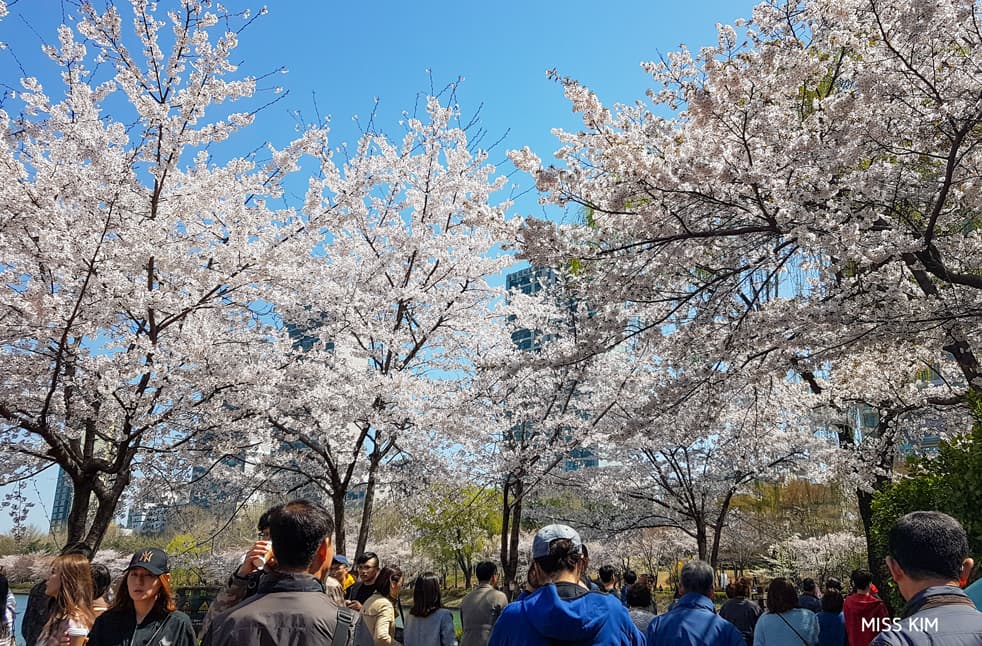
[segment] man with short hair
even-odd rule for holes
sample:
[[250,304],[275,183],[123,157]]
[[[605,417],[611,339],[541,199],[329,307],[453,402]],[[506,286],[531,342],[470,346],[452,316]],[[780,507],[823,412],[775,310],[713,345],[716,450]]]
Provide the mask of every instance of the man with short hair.
[[679,644],[691,646],[745,646],[746,642],[735,626],[716,614],[713,600],[715,576],[712,567],[704,561],[694,560],[683,566],[680,576],[679,589],[681,596],[669,612],[654,618],[648,626],[647,635],[647,646],[673,646]]
[[615,578],[616,572],[615,568],[609,565],[605,565],[600,567],[598,571],[599,585],[599,591],[608,594],[616,593],[616,587],[617,583]]
[[320,504],[306,500],[295,500],[272,510],[269,519],[269,530],[277,565],[276,571],[262,577],[256,594],[214,618],[202,642],[202,646],[274,646],[287,643],[292,646],[343,645],[352,643],[354,616],[352,612],[331,602],[321,582],[325,577],[334,556],[332,538],[334,523],[328,511]]
[[949,515],[934,511],[919,511],[907,514],[895,523],[888,536],[889,554],[886,558],[887,567],[901,594],[907,602],[900,620],[893,622],[890,630],[884,630],[872,642],[873,646],[917,646],[929,644],[933,646],[982,646],[982,615],[968,597],[959,587],[959,581],[967,577],[973,566],[973,559],[968,557],[969,547],[966,532],[960,523]]
[[872,575],[868,570],[858,569],[851,574],[851,582],[854,592],[844,599],[843,612],[848,642],[850,646],[868,646],[875,636],[879,633],[882,626],[882,620],[889,616],[884,602],[871,593]]
[[627,569],[623,575],[623,581],[624,583],[621,589],[620,596],[621,601],[627,606],[627,593],[630,587],[638,582],[638,575],[633,570]]
[[356,569],[359,579],[346,591],[347,606],[355,611],[360,612],[365,601],[376,592],[376,580],[380,571],[380,560],[375,552],[366,552],[356,557]]
[[240,603],[257,592],[260,580],[266,571],[266,566],[274,567],[273,563],[267,564],[271,547],[269,528],[269,516],[278,506],[273,506],[262,513],[257,522],[257,539],[244,555],[239,565],[229,578],[224,589],[220,590],[212,602],[203,620],[198,637],[203,637],[215,617]]
[[579,583],[582,572],[583,544],[578,533],[566,525],[554,524],[541,528],[533,538],[532,551],[534,576],[541,586],[506,607],[495,625],[489,642],[489,646],[537,646],[560,643],[581,646],[644,646],[644,636],[634,625],[627,611],[615,597],[587,590]]
[[504,593],[495,588],[498,581],[496,564],[489,561],[482,561],[474,568],[478,581],[478,586],[464,597],[460,606],[460,619],[462,627],[462,633],[459,646],[486,646],[489,640],[494,625],[508,601]]
[[822,611],[821,602],[818,593],[818,588],[813,578],[806,578],[802,580],[801,586],[803,591],[799,598],[799,607],[818,613]]

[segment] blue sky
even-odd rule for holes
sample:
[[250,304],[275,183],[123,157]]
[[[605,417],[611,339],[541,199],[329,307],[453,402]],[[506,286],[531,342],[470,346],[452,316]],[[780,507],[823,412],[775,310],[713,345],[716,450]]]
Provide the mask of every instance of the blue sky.
[[[415,2],[340,2],[336,0],[279,0],[241,35],[236,57],[244,74],[259,75],[283,66],[288,73],[272,77],[263,87],[283,86],[290,95],[259,115],[251,136],[283,145],[293,136],[297,109],[311,120],[315,109],[332,116],[332,143],[355,142],[358,132],[353,115],[365,122],[379,99],[376,126],[397,133],[400,112],[413,109],[417,96],[429,92],[431,81],[437,90],[462,76],[457,98],[465,117],[480,108],[485,147],[504,137],[489,157],[504,172],[511,171],[504,151],[528,146],[546,162],[557,146],[551,128],[578,129],[579,123],[557,83],[546,79],[546,71],[553,68],[593,89],[606,104],[640,100],[651,83],[639,64],[676,49],[683,42],[693,50],[716,41],[715,25],[749,16],[755,3],[745,0],[704,0],[695,3],[629,0],[544,2],[535,0],[476,3],[423,0]],[[57,25],[78,4],[69,0],[7,0],[9,15],[0,22],[0,82],[5,93],[19,87],[20,65],[30,74],[43,77],[42,41],[53,42]],[[28,487],[28,494],[40,498],[28,522],[46,530],[56,475],[52,468]],[[535,195],[528,193],[514,205],[516,215],[541,214]],[[516,194],[530,187],[530,178],[512,175]],[[0,532],[10,531],[10,519],[0,514]],[[258,7],[262,5],[232,0],[228,5]],[[46,86],[53,95],[56,86],[47,81]]]

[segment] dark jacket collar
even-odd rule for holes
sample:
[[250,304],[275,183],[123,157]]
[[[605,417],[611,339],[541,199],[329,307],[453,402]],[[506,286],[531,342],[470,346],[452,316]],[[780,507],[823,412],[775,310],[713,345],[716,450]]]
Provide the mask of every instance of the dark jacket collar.
[[260,582],[257,593],[261,594],[281,592],[324,592],[325,588],[321,582],[307,572],[278,572],[264,577]]

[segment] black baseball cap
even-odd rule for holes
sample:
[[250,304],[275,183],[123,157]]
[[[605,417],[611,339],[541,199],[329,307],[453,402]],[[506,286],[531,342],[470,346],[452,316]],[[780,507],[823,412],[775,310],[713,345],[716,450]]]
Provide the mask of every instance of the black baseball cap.
[[136,568],[142,568],[148,571],[156,577],[169,572],[168,554],[160,548],[149,548],[144,550],[139,551],[134,554],[126,571]]

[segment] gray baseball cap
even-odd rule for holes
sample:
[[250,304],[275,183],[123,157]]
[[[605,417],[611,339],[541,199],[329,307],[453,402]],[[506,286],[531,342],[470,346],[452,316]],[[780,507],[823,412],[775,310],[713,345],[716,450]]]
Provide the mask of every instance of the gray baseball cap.
[[582,542],[578,533],[569,526],[561,524],[551,524],[540,529],[534,537],[532,548],[532,558],[535,559],[549,555],[549,547],[552,542],[559,539],[567,539],[571,541],[575,551],[582,552]]

